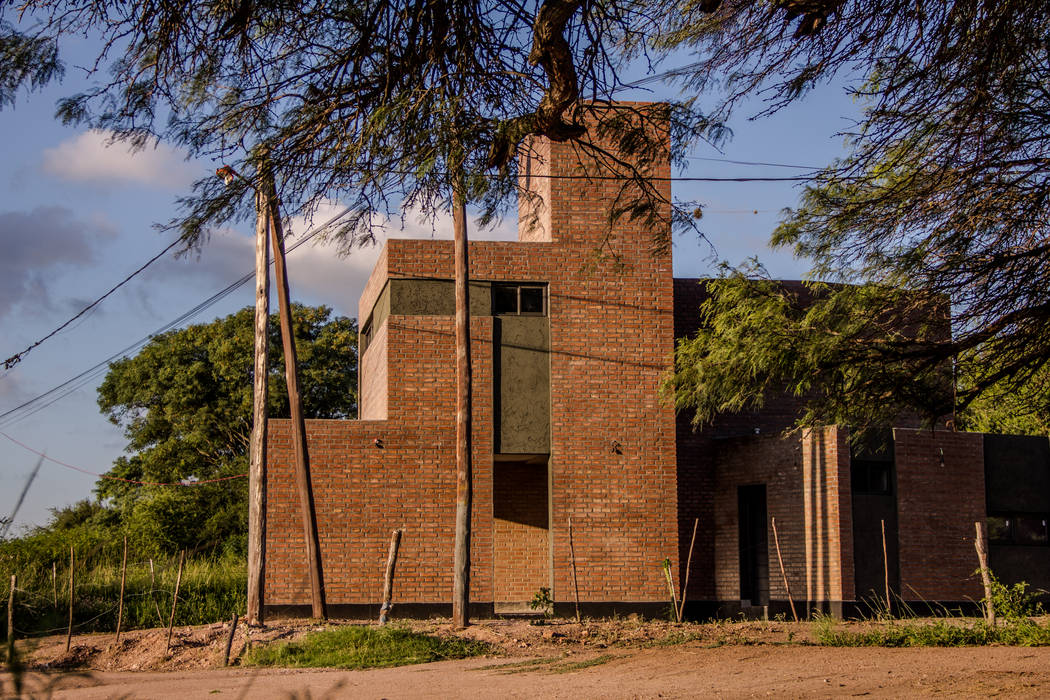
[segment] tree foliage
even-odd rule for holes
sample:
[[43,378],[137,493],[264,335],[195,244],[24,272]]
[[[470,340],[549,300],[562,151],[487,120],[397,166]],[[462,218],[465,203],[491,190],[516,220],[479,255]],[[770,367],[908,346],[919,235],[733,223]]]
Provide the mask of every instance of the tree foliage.
[[[804,192],[799,208],[787,212],[771,241],[813,261],[811,278],[866,286],[841,288],[817,296],[809,310],[771,321],[784,301],[733,276],[715,286],[731,296],[750,286],[756,289],[751,316],[716,301],[707,306],[708,321],[723,331],[700,336],[679,354],[679,401],[685,405],[742,404],[772,386],[797,380],[791,373],[806,370],[839,383],[813,396],[808,420],[886,419],[885,401],[912,403],[931,420],[945,411],[944,401],[922,400],[929,379],[944,367],[967,379],[956,386],[955,409],[963,410],[991,387],[1000,394],[1015,391],[1040,376],[1050,355],[1050,311],[1045,292],[1050,284],[1050,51],[1050,5],[1021,1],[759,3],[723,2],[712,15],[699,8],[719,3],[686,3],[690,10],[676,17],[666,42],[693,47],[701,59],[682,74],[687,86],[723,92],[722,118],[745,96],[765,96],[770,112],[801,98],[812,86],[836,76],[846,79],[865,111],[849,134],[850,155],[826,168]],[[787,12],[778,14],[787,4],[822,6],[827,12],[817,31],[802,39]],[[951,334],[915,327],[932,297],[951,300]],[[733,344],[749,359],[734,364],[721,390],[689,386],[690,377],[710,377]],[[762,351],[738,343],[744,332],[763,335]],[[837,389],[846,390],[857,411],[844,410]],[[798,340],[780,345],[769,341],[779,336]],[[917,331],[911,340],[901,329]]]
[[[250,190],[261,169],[273,167],[284,204],[308,211],[322,199],[338,199],[353,210],[331,234],[348,245],[370,238],[383,213],[412,208],[428,215],[448,209],[453,188],[462,185],[469,201],[478,203],[487,222],[513,203],[517,191],[517,154],[530,134],[576,143],[584,160],[592,160],[635,186],[625,187],[615,211],[622,216],[646,218],[658,232],[667,229],[666,205],[644,175],[644,164],[667,155],[663,139],[653,138],[651,116],[639,111],[632,120],[613,113],[600,118],[602,135],[642,162],[638,169],[604,151],[581,127],[588,108],[579,100],[609,101],[622,86],[619,74],[628,61],[647,56],[647,42],[673,3],[626,0],[595,4],[577,0],[450,2],[443,0],[290,3],[273,0],[194,3],[124,3],[77,0],[27,1],[25,12],[40,23],[19,36],[27,42],[56,41],[72,31],[99,34],[104,42],[95,75],[110,72],[95,87],[60,102],[61,119],[107,129],[137,144],[161,137],[196,155],[227,161],[246,177],[226,188],[214,177],[203,178],[183,201],[183,215],[171,222],[193,243],[211,227],[255,212]],[[681,145],[701,136],[720,138],[722,129],[699,114],[688,100],[671,106],[672,138]]]
[[[247,308],[224,318],[157,336],[135,356],[114,362],[98,390],[98,404],[105,415],[124,430],[129,455],[120,457],[94,490],[101,501],[117,511],[121,522],[145,546],[168,552],[183,549],[243,548],[247,517],[247,480],[229,480],[210,485],[180,487],[143,485],[121,481],[173,483],[219,479],[247,472],[252,413],[253,365],[253,309]],[[292,306],[305,415],[314,418],[344,418],[356,413],[356,322],[345,318],[332,318],[328,308]],[[269,416],[286,417],[289,411],[277,315],[270,318]]]

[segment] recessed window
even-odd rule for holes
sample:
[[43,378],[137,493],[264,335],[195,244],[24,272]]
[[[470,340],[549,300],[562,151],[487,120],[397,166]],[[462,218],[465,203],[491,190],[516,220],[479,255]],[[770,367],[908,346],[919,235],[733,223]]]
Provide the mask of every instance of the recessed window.
[[1044,546],[1050,544],[1050,531],[1048,531],[1048,522],[1050,516],[1043,514],[1003,514],[989,517],[988,522],[989,539],[992,543],[1010,545],[1029,545]]
[[892,480],[892,462],[877,460],[867,460],[853,459],[851,472],[853,492],[862,494],[891,495],[893,491]]
[[364,354],[371,342],[373,337],[373,329],[371,320],[369,320],[359,334],[360,347],[362,356]]
[[493,284],[492,290],[493,315],[525,315],[542,316],[547,314],[546,301],[546,286],[537,284],[499,283],[501,284]]

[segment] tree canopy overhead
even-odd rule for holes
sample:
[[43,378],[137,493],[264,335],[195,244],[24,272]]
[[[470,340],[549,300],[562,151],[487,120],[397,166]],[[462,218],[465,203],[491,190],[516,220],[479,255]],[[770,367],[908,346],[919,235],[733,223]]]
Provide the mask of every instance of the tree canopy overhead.
[[[638,185],[630,196],[651,206],[619,206],[631,216],[657,217],[656,193],[641,173],[601,151],[582,132],[581,98],[599,102],[615,98],[625,64],[647,54],[649,41],[673,3],[629,0],[598,4],[577,0],[453,2],[434,0],[290,3],[272,0],[245,0],[198,3],[130,3],[42,0],[25,3],[27,16],[40,22],[31,30],[5,27],[5,39],[25,53],[35,46],[51,46],[69,32],[101,33],[104,43],[96,70],[97,86],[61,102],[58,113],[65,120],[104,128],[140,144],[159,137],[185,148],[191,154],[231,164],[250,181],[264,162],[273,166],[285,205],[308,210],[322,198],[339,199],[353,212],[332,235],[348,244],[370,236],[377,214],[411,207],[429,215],[446,208],[461,176],[468,200],[480,205],[486,221],[512,203],[517,190],[517,152],[524,137],[536,134],[559,140],[576,140],[583,151]],[[183,215],[173,222],[192,243],[211,226],[254,213],[249,182],[236,180],[227,188],[214,178],[203,178],[183,201]],[[643,161],[664,155],[665,147],[647,135],[646,124],[610,118],[604,133]],[[684,101],[672,106],[673,139],[684,144],[700,136],[720,137],[722,132]],[[28,83],[35,77],[11,67],[0,69],[7,84]]]
[[[905,407],[919,408],[929,420],[965,407],[989,389],[1007,393],[1026,384],[1050,360],[1050,228],[1050,7],[1045,3],[976,0],[887,2],[687,2],[664,38],[665,45],[689,46],[701,59],[679,77],[689,89],[722,91],[722,119],[745,97],[764,97],[767,113],[804,98],[809,88],[835,77],[847,80],[865,112],[848,134],[850,155],[826,168],[804,192],[799,208],[786,212],[771,241],[813,261],[812,278],[867,286],[825,288],[808,311],[781,312],[796,305],[789,293],[746,277],[761,277],[763,272],[746,266],[713,285],[707,320],[722,333],[704,333],[680,347],[676,391],[677,401],[704,422],[718,406],[758,406],[769,387],[787,384],[800,393],[825,380],[828,390],[813,395],[807,421],[869,423],[889,420]],[[930,309],[931,297],[951,301],[952,333],[914,325]],[[939,401],[920,398],[944,369],[953,369],[960,382]],[[729,353],[736,353],[731,378],[715,387],[698,387],[691,377],[710,376]],[[743,343],[745,335],[793,337],[792,343]],[[745,316],[730,303],[743,295],[756,307]],[[846,390],[853,408],[832,397]]]

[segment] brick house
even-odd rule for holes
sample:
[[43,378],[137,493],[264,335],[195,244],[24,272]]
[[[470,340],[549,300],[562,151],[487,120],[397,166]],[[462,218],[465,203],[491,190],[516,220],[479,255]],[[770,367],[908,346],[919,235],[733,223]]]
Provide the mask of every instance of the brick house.
[[[571,517],[580,600],[585,613],[665,611],[668,597],[661,562],[670,558],[676,583],[684,574],[694,519],[700,519],[687,593],[689,615],[787,606],[772,539],[769,518],[776,518],[784,564],[796,604],[841,613],[883,583],[881,521],[886,523],[892,588],[905,600],[967,601],[981,598],[973,546],[974,522],[997,514],[992,564],[1026,572],[1042,561],[1040,576],[1050,584],[1047,548],[1013,538],[1019,512],[1029,530],[1041,516],[1044,547],[1050,500],[1050,454],[1044,438],[1037,460],[1028,444],[976,434],[894,429],[889,453],[851,455],[844,429],[835,427],[782,437],[797,408],[787,397],[755,414],[731,416],[698,433],[658,396],[677,336],[695,331],[701,281],[673,279],[670,250],[653,252],[652,232],[639,223],[619,223],[609,236],[607,207],[619,186],[568,144],[537,141],[522,170],[522,187],[534,196],[521,198],[519,241],[470,243],[472,357],[474,372],[474,489],[471,595],[473,615],[520,611],[540,588],[549,588],[560,612],[573,605],[568,524]],[[360,419],[306,421],[328,606],[333,615],[377,615],[390,531],[405,528],[395,582],[395,614],[418,615],[450,611],[455,482],[453,260],[451,240],[388,240],[359,302],[360,336]],[[271,613],[308,611],[309,596],[288,421],[274,420],[269,435],[265,603]],[[670,201],[669,162],[652,169],[653,185]],[[1022,472],[1039,487],[1020,492],[1008,475]],[[994,455],[1012,450],[1029,461],[985,457],[991,443]],[[597,250],[615,251],[619,265],[596,260]]]

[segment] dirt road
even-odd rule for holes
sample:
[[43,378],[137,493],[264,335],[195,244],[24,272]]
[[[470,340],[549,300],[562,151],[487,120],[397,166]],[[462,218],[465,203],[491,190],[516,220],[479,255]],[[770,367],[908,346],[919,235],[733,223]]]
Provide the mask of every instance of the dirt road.
[[[911,697],[937,695],[956,697],[1047,697],[1050,693],[1050,648],[1016,648],[1006,647],[897,649],[833,648],[805,646],[724,646],[713,648],[692,644],[644,649],[619,649],[562,657],[475,659],[378,670],[358,671],[224,669],[159,672],[96,672],[88,678],[63,678],[54,697],[87,700],[119,697],[188,700],[192,698],[432,698],[436,697],[507,698],[854,697]],[[36,675],[29,681],[39,689],[48,677]],[[5,690],[10,690],[10,678],[4,678]]]

